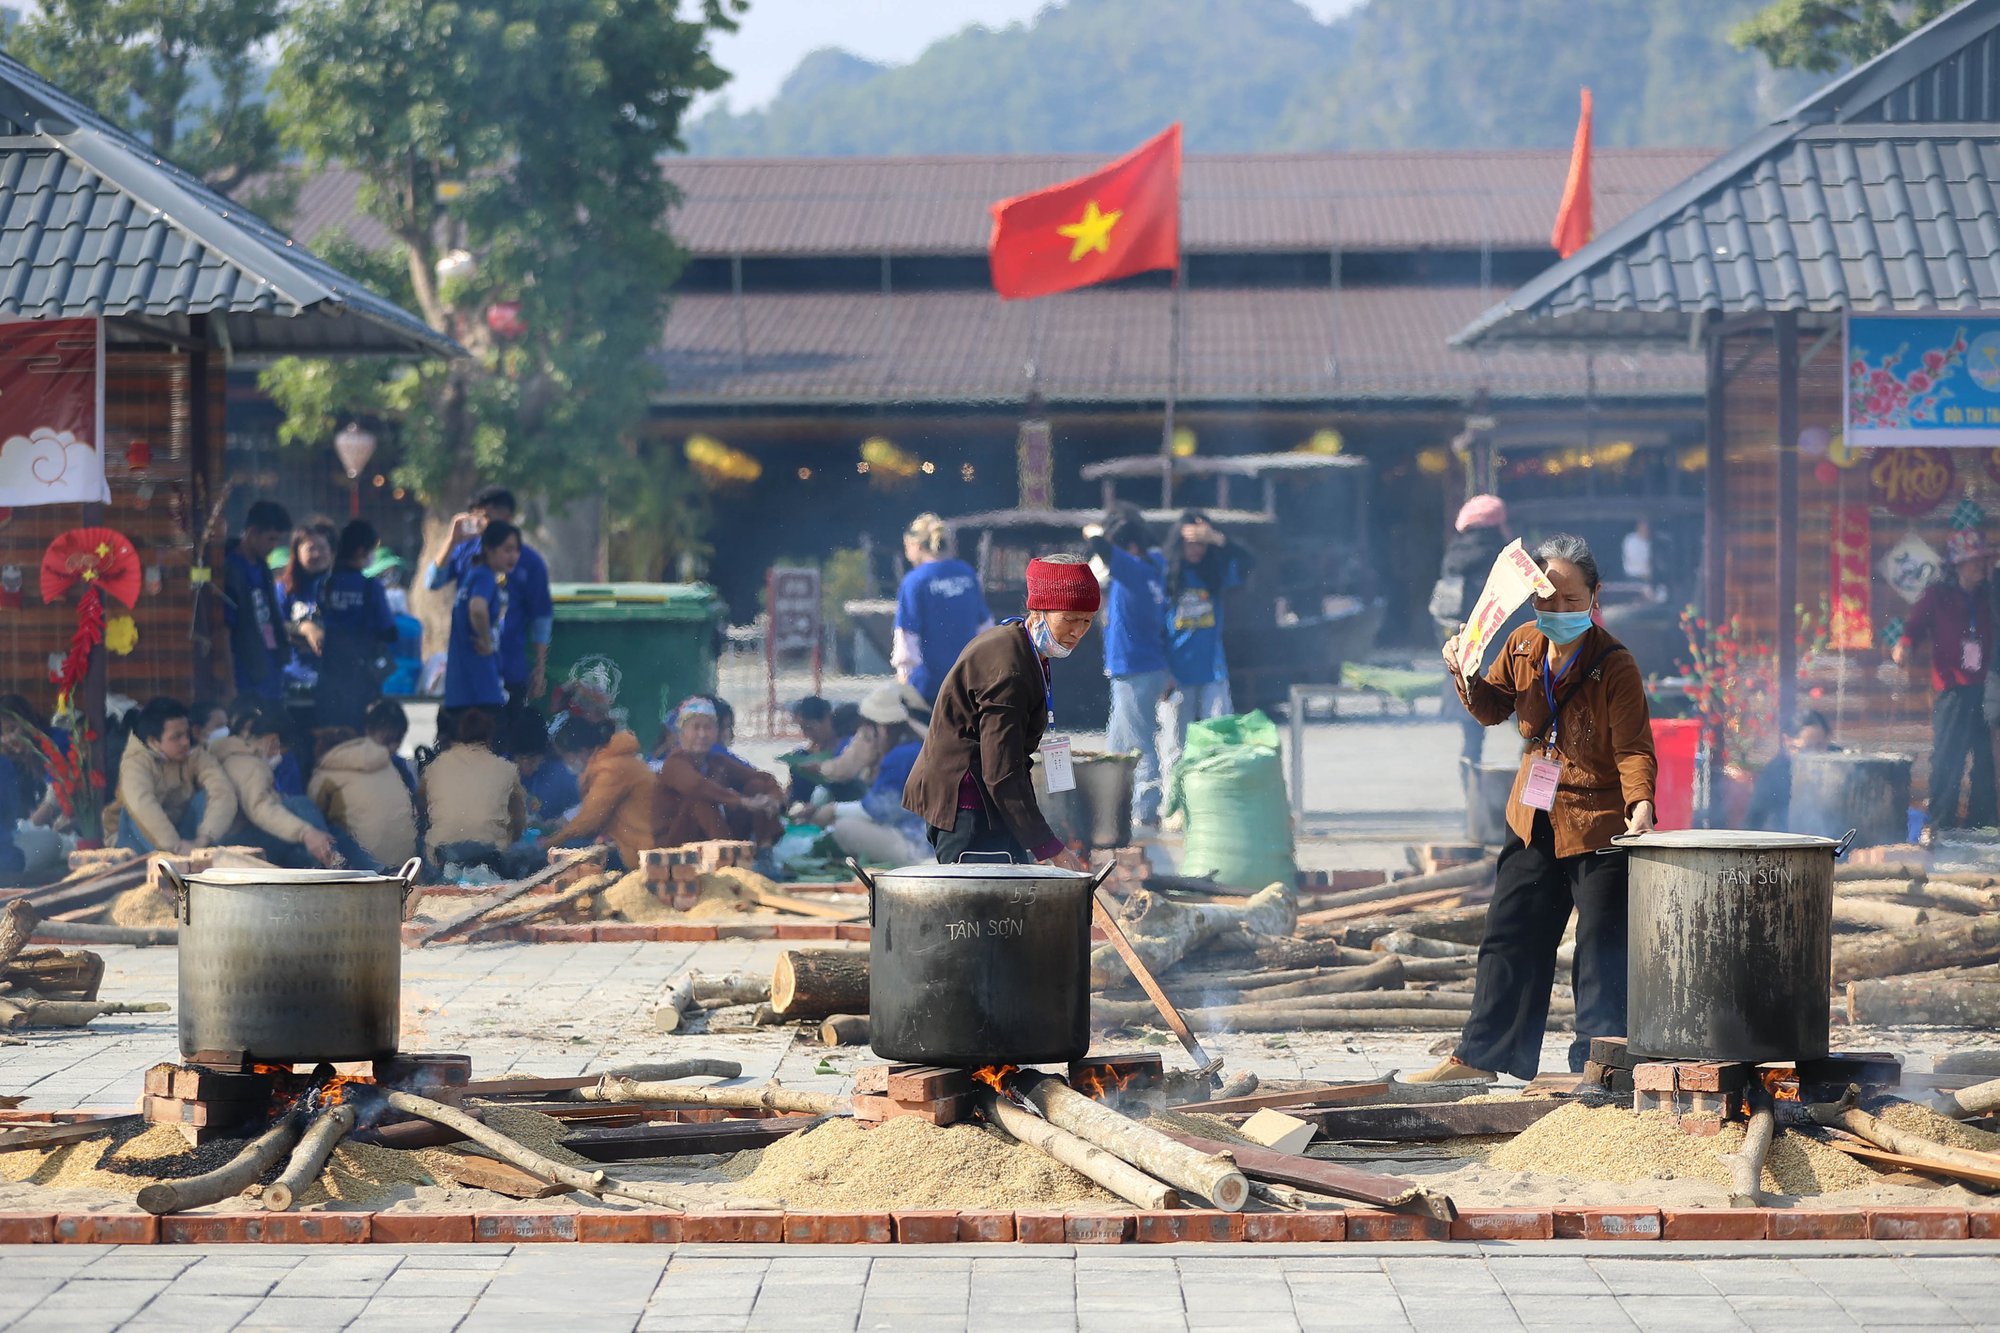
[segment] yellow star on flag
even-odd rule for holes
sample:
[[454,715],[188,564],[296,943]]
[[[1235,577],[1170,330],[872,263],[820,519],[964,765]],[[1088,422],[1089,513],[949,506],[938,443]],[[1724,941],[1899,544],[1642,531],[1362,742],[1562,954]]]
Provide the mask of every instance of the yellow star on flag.
[[104,543],[100,542],[95,549],[99,558],[105,558],[110,552],[111,548],[108,543]]
[[1073,240],[1069,260],[1072,264],[1091,252],[1108,253],[1111,230],[1122,216],[1122,211],[1101,212],[1096,200],[1089,200],[1083,215],[1077,222],[1058,226],[1058,234]]

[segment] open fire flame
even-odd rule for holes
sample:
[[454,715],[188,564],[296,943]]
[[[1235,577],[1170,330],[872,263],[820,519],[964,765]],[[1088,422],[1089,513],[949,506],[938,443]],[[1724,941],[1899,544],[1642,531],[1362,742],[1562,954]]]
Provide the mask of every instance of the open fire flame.
[[1766,1090],[1775,1102],[1796,1102],[1801,1099],[1797,1070],[1788,1068],[1762,1070],[1759,1076]]
[[1116,1068],[1097,1064],[1087,1064],[1072,1070],[1070,1081],[1074,1088],[1095,1100],[1104,1101],[1114,1094],[1129,1090],[1139,1078],[1139,1070],[1135,1067]]
[[1010,1096],[1011,1092],[1007,1085],[1008,1078],[1019,1071],[1020,1066],[1012,1064],[982,1066],[972,1071],[973,1077],[1002,1096]]

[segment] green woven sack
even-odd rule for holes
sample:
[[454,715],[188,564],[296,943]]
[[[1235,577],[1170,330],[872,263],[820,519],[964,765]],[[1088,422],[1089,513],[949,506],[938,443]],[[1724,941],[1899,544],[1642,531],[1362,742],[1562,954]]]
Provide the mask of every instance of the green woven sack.
[[1255,890],[1277,881],[1291,887],[1297,881],[1293,836],[1276,724],[1259,710],[1246,714],[1196,722],[1189,727],[1187,743],[1169,778],[1166,810],[1186,812],[1182,873],[1198,876],[1212,873],[1220,884]]

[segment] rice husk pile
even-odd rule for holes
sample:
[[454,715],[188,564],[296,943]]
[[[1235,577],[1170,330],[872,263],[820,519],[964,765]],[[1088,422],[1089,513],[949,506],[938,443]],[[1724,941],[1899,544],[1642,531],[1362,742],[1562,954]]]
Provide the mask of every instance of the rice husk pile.
[[[724,876],[731,874],[747,875],[752,872],[732,870],[703,875],[697,882],[698,899],[685,911],[676,910],[656,896],[647,882],[644,871],[633,871],[598,894],[604,912],[633,923],[696,920],[732,916],[751,911],[755,905],[745,898],[736,882]],[[756,876],[768,888],[771,883]]]
[[1918,1103],[1896,1102],[1879,1112],[1878,1118],[1894,1128],[1950,1146],[1979,1152],[2000,1153],[2000,1135],[1968,1126],[1933,1111]]
[[370,1208],[412,1196],[415,1187],[437,1184],[436,1178],[426,1167],[420,1153],[390,1149],[380,1145],[343,1141],[334,1149],[319,1178],[297,1197],[297,1207],[336,1201]]
[[168,895],[152,887],[142,885],[120,893],[110,902],[108,918],[112,924],[125,927],[147,927],[171,925],[176,921],[174,901]]
[[66,1189],[92,1189],[133,1196],[146,1185],[162,1179],[181,1179],[214,1170],[232,1160],[242,1150],[245,1140],[223,1139],[192,1149],[179,1129],[171,1125],[127,1126],[105,1135],[41,1151],[0,1152],[0,1179]]
[[[1743,1144],[1744,1126],[1726,1123],[1718,1135],[1702,1137],[1688,1134],[1669,1116],[1657,1112],[1637,1113],[1623,1107],[1570,1104],[1550,1114],[1488,1155],[1488,1167],[1595,1181],[1635,1183],[1651,1180],[1700,1179],[1728,1188],[1733,1178],[1719,1155],[1737,1152]],[[1774,1141],[1761,1182],[1765,1191],[1797,1197],[1865,1187],[1878,1181],[1877,1173],[1837,1150],[1795,1134],[1782,1132]]]
[[967,1124],[937,1127],[915,1117],[900,1117],[872,1127],[842,1117],[763,1148],[756,1169],[741,1181],[741,1194],[782,1200],[788,1207],[803,1209],[987,1208],[1084,1203],[1117,1205],[1120,1201],[1041,1152],[986,1128]]
[[491,1103],[481,1103],[481,1118],[484,1124],[497,1132],[526,1146],[559,1163],[595,1168],[599,1165],[560,1145],[556,1142],[569,1132],[569,1127],[561,1120],[530,1110]]

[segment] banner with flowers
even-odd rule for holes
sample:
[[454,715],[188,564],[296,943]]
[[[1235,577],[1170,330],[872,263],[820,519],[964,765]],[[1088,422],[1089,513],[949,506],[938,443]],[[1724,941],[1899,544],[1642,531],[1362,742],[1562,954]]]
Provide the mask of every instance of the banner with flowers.
[[1830,647],[1837,650],[1864,650],[1874,647],[1872,627],[1871,568],[1872,538],[1870,512],[1865,504],[1845,504],[1832,509],[1830,529]]
[[103,455],[104,400],[102,319],[0,321],[0,506],[17,508],[62,503],[109,502]]
[[1992,448],[2000,445],[2000,318],[1945,316],[1851,316],[1847,321],[1846,440],[1854,448],[1909,446]]

